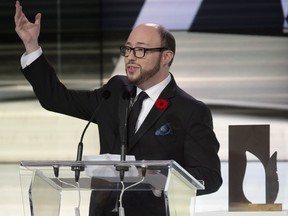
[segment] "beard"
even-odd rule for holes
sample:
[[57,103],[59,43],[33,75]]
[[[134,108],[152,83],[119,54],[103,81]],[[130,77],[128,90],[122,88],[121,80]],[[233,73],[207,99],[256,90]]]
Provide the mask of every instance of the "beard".
[[[146,81],[153,77],[160,69],[160,64],[161,58],[158,58],[158,60],[154,66],[153,68],[149,69],[142,69],[142,68],[139,64],[139,68],[140,72],[139,76],[138,76],[134,78],[128,76],[128,79],[130,83],[135,85],[138,86],[142,84]],[[127,75],[127,72],[126,73]]]

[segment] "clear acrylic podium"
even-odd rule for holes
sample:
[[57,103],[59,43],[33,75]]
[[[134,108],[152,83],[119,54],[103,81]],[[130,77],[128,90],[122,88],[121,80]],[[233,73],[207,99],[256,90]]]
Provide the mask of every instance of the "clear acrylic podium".
[[[75,215],[75,208],[80,210],[81,216],[86,215],[88,216],[91,191],[117,191],[121,192],[122,187],[120,183],[119,172],[114,170],[118,166],[128,166],[129,170],[125,172],[124,185],[129,186],[139,181],[139,184],[127,190],[130,191],[151,191],[155,194],[164,193],[166,210],[166,215],[173,216],[173,215],[190,216],[194,215],[196,192],[205,188],[203,184],[192,176],[174,161],[129,161],[124,162],[116,161],[83,161],[79,162],[71,161],[22,161],[20,165],[20,175],[24,215],[43,216],[58,216]],[[74,166],[84,167],[86,169],[80,173],[79,184],[75,183],[75,172],[70,169]],[[143,179],[142,172],[145,168],[146,174]],[[59,171],[58,177],[56,177]]]

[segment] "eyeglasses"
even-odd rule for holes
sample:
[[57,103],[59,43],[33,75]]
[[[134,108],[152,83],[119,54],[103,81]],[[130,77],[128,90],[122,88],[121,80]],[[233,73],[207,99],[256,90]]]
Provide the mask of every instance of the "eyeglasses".
[[165,50],[169,50],[168,49],[163,47],[155,48],[148,48],[138,47],[132,48],[128,46],[120,46],[120,54],[125,57],[128,57],[131,51],[133,51],[134,56],[138,58],[143,58],[145,55],[147,51],[152,51],[161,52]]

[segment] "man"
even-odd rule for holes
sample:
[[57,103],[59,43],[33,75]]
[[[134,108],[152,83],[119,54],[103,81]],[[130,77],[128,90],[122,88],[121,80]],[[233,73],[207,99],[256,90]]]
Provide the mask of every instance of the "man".
[[[206,105],[186,93],[177,86],[173,77],[169,70],[175,54],[175,40],[172,34],[161,26],[154,24],[142,24],[133,29],[129,36],[125,45],[121,47],[120,52],[125,58],[125,67],[127,76],[116,76],[112,78],[102,87],[93,91],[80,91],[67,89],[57,78],[54,70],[47,61],[38,43],[40,28],[41,14],[36,14],[35,23],[29,22],[22,10],[20,3],[16,0],[15,30],[23,42],[26,50],[21,59],[23,73],[32,86],[34,91],[42,106],[48,110],[87,120],[91,118],[95,110],[98,109],[98,115],[93,119],[94,123],[98,124],[100,140],[100,154],[106,153],[119,154],[121,149],[123,121],[127,104],[127,98],[122,96],[127,92],[132,95],[131,104],[137,98],[141,91],[146,92],[147,96],[143,103],[135,128],[129,128],[129,132],[133,131],[132,136],[128,140],[127,154],[135,156],[137,160],[175,160],[191,174],[196,178],[205,182],[205,190],[197,194],[207,194],[217,191],[222,183],[218,153],[219,144],[213,130],[213,125],[210,111]],[[165,208],[161,198],[156,197],[151,193],[147,194],[141,193],[137,198],[129,196],[122,198],[125,205],[125,198],[127,202],[125,207],[126,215],[165,215]],[[91,210],[90,215],[113,215],[112,209],[116,205],[114,200],[114,206],[110,203],[101,203],[101,209],[97,207]],[[109,91],[109,98],[103,100],[103,94]],[[92,198],[91,202],[99,202],[97,198]]]

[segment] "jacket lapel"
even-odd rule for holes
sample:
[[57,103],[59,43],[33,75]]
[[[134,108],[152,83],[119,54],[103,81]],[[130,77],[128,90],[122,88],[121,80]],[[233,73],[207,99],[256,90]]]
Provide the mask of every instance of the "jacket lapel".
[[169,108],[171,105],[171,101],[169,100],[173,97],[174,97],[176,85],[175,81],[172,75],[171,74],[171,78],[172,78],[170,82],[165,88],[160,95],[159,98],[163,99],[169,102],[167,108],[163,109],[164,110],[159,109],[154,105],[148,114],[146,118],[138,130],[135,134],[135,135],[131,140],[128,147],[128,150],[130,150],[134,147],[137,142],[153,125]]
[[131,143],[129,143],[129,150],[132,149],[139,139],[144,135],[146,131],[150,129],[153,124],[157,121],[168,108],[168,107],[164,110],[156,109],[154,105],[153,107],[150,111],[146,118],[138,130],[135,134],[135,136],[131,139]]

